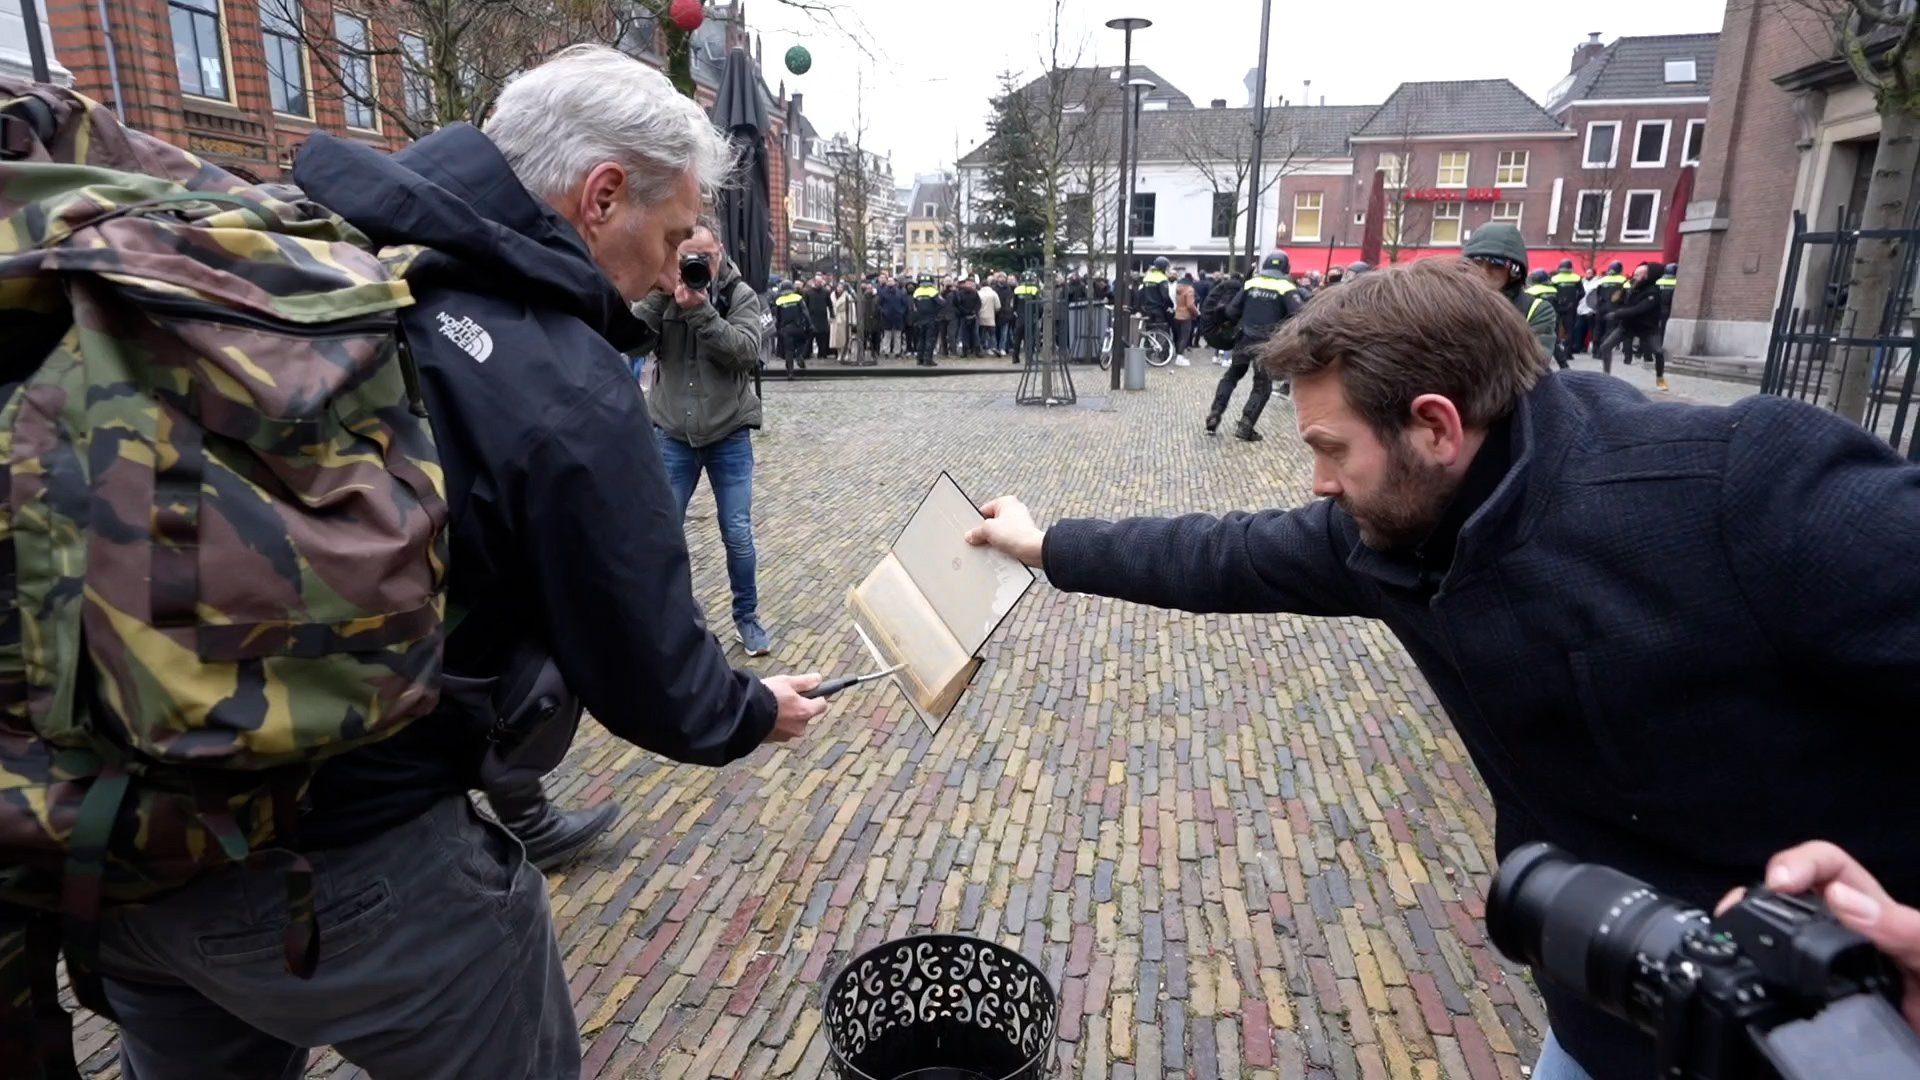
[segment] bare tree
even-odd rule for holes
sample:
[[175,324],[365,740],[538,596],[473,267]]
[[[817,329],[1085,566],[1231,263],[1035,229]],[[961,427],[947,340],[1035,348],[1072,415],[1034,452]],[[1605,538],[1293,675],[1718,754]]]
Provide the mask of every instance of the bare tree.
[[1431,236],[1433,205],[1432,200],[1413,197],[1416,192],[1425,193],[1431,182],[1433,173],[1421,161],[1416,140],[1420,117],[1418,109],[1408,108],[1403,115],[1401,129],[1395,142],[1380,154],[1379,168],[1385,172],[1385,206],[1382,227],[1382,250],[1389,264],[1398,263],[1402,251],[1426,246],[1423,239]]
[[[1175,150],[1185,163],[1208,182],[1216,196],[1229,196],[1231,210],[1226,229],[1229,244],[1227,270],[1236,273],[1242,245],[1238,227],[1248,201],[1244,194],[1251,179],[1253,138],[1251,109],[1247,125],[1234,124],[1225,129],[1205,123],[1210,117],[1203,113],[1181,129],[1175,139]],[[1258,181],[1257,197],[1263,197],[1285,176],[1298,169],[1299,142],[1283,108],[1268,109],[1268,132],[1263,147],[1262,177]]]
[[[1859,227],[1864,230],[1906,230],[1914,228],[1914,191],[1920,172],[1920,8],[1904,0],[1750,0],[1767,5],[1797,31],[1817,19],[1837,57],[1844,61],[1857,80],[1874,93],[1881,129]],[[1843,323],[1855,336],[1872,337],[1908,318],[1911,299],[1891,297],[1905,257],[1904,237],[1861,237],[1854,248]],[[1848,346],[1829,402],[1836,412],[1856,420],[1864,420],[1877,348]]]
[[891,198],[892,178],[891,168],[877,155],[865,148],[866,123],[863,80],[856,80],[856,104],[851,138],[837,137],[827,155],[835,170],[833,220],[836,243],[851,254],[854,267],[863,278],[871,268],[884,264],[887,240],[882,219],[885,202]]
[[966,229],[961,217],[962,194],[957,165],[960,155],[956,133],[953,161],[957,164],[954,168],[943,170],[945,182],[941,190],[943,194],[938,208],[940,215],[939,231],[943,250],[948,262],[949,273],[958,274],[962,265],[967,245]]
[[[1583,252],[1583,269],[1599,269],[1600,253],[1608,244],[1609,228],[1628,211],[1623,197],[1624,177],[1617,163],[1623,149],[1616,144],[1613,157],[1606,165],[1583,168],[1572,195],[1570,245]],[[1615,141],[1619,141],[1620,131],[1616,128]],[[1582,146],[1583,159],[1587,148]]]

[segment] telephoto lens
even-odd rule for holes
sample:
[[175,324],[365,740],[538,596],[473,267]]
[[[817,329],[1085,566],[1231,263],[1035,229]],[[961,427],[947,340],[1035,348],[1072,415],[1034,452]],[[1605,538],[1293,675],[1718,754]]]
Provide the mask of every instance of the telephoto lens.
[[1537,969],[1608,1012],[1653,1033],[1663,1002],[1661,961],[1670,956],[1691,930],[1706,931],[1707,914],[1658,894],[1644,882],[1606,866],[1580,863],[1551,844],[1533,843],[1516,850],[1500,866],[1489,893],[1485,918],[1492,942],[1507,958]]
[[690,290],[704,290],[712,283],[712,272],[708,256],[702,254],[684,257],[680,260],[680,277],[683,284]]

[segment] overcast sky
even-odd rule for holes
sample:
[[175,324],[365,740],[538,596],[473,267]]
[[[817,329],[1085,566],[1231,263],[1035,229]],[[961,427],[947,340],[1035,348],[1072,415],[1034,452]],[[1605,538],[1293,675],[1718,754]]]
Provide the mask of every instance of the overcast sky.
[[[823,135],[852,130],[857,97],[864,100],[867,149],[891,153],[896,179],[904,187],[914,173],[939,169],[980,142],[1000,72],[1009,68],[1029,76],[1041,71],[1052,0],[808,0],[838,5],[841,22],[865,44],[870,56],[831,26],[773,0],[747,0],[747,21],[764,39],[767,82],[805,93],[804,111]],[[1664,0],[1658,3],[1606,4],[1388,0],[1280,0],[1274,7],[1269,49],[1269,98],[1302,102],[1302,79],[1312,79],[1311,103],[1374,105],[1402,81],[1506,77],[1538,101],[1567,73],[1573,47],[1594,30],[1607,42],[1624,35],[1718,32],[1725,7],[1721,0]],[[1064,58],[1081,55],[1081,66],[1122,62],[1122,34],[1103,25],[1121,14],[1151,18],[1155,25],[1134,35],[1134,55],[1204,107],[1213,97],[1246,106],[1245,74],[1257,65],[1261,0],[1186,0],[1176,3],[1129,0],[1067,0]],[[794,44],[804,44],[813,55],[812,69],[802,77],[786,72],[783,54]]]

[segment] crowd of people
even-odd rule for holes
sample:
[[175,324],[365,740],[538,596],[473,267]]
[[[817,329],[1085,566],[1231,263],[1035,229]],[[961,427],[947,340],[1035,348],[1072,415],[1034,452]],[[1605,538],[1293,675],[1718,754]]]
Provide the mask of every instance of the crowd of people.
[[1031,274],[1024,282],[1011,273],[997,274],[911,278],[883,272],[858,280],[836,274],[817,273],[806,279],[772,280],[768,296],[775,318],[774,354],[789,374],[805,370],[809,359],[832,359],[844,364],[877,363],[881,359],[913,357],[921,366],[937,366],[937,358],[1014,356],[1018,301],[1034,293]]

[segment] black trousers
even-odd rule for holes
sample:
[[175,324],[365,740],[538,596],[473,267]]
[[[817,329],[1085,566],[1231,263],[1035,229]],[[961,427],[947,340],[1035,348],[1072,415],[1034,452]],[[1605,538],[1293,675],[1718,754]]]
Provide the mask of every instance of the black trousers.
[[918,363],[922,365],[929,365],[933,363],[933,356],[934,348],[938,334],[938,328],[932,325],[925,325],[917,328],[918,337],[917,354]]
[[1253,428],[1257,423],[1272,393],[1273,385],[1265,370],[1255,365],[1254,359],[1259,343],[1237,345],[1233,351],[1231,363],[1218,382],[1210,415],[1217,418],[1225,414],[1234,390],[1251,368],[1253,375],[1252,389],[1243,409],[1241,423],[1245,428]]
[[786,371],[790,373],[797,367],[801,370],[805,370],[812,336],[811,331],[790,331],[782,335],[784,346],[784,356]]
[[1636,332],[1629,337],[1629,348],[1636,346],[1642,358],[1652,356],[1657,378],[1664,378],[1664,370],[1666,355],[1664,347],[1664,329],[1657,328],[1650,330]]

